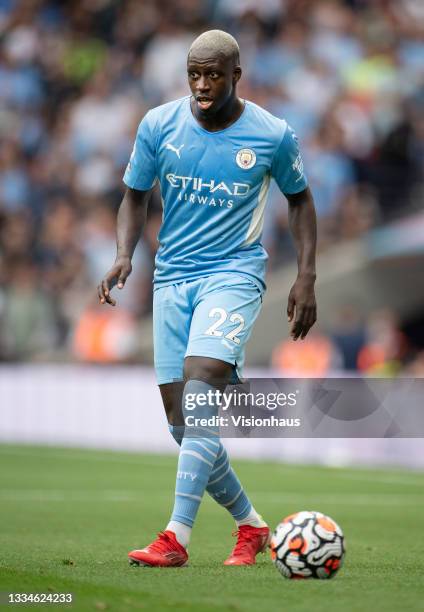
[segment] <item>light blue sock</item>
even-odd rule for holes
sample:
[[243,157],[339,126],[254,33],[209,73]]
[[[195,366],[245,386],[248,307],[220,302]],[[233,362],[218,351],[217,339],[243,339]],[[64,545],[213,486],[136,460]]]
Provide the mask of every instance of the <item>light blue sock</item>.
[[[227,452],[221,442],[220,442],[216,460],[210,475],[206,490],[216,502],[227,509],[236,521],[242,520],[249,514],[252,509],[252,505],[243,488],[237,476],[230,465]],[[169,431],[180,446],[184,436],[184,426],[177,426],[169,425]]]
[[[190,435],[185,435],[181,443],[177,472],[174,509],[171,518],[171,522],[177,522],[192,527],[201,501],[217,457],[220,445],[218,427],[213,427],[190,429]],[[202,381],[190,380],[185,384],[183,396],[183,411],[184,415],[190,414],[197,418],[207,418],[217,415],[218,408],[212,401],[203,406],[199,394],[207,396],[209,391],[215,394],[215,388]],[[187,412],[186,407],[190,398],[194,409]]]
[[225,449],[221,442],[219,451],[212,471],[210,474],[208,483],[206,489],[213,499],[228,510],[236,521],[242,520],[249,514],[252,509],[252,505],[243,488],[237,476],[231,467],[226,449]]

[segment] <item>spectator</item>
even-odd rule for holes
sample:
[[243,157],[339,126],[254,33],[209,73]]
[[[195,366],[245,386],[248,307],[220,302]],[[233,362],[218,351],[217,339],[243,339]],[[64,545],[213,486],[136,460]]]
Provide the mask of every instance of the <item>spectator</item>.
[[[0,349],[0,357],[32,358],[57,347],[66,354],[75,336],[74,331],[91,305],[98,275],[113,256],[114,215],[122,194],[122,175],[129,157],[136,127],[148,108],[187,93],[185,66],[187,48],[198,32],[213,27],[229,28],[240,40],[243,62],[242,94],[289,121],[301,139],[309,179],[316,198],[321,249],[340,240],[361,235],[376,224],[406,214],[415,204],[422,177],[423,126],[419,111],[423,93],[422,3],[417,0],[388,0],[383,2],[331,0],[302,2],[291,0],[240,0],[230,3],[219,0],[134,0],[66,3],[55,0],[38,0],[34,2],[1,2],[0,7],[0,288],[3,320],[12,322]],[[161,214],[160,198],[155,194],[150,206],[144,240],[137,252],[138,260],[122,304],[132,325],[150,311],[152,266]],[[287,235],[287,218],[281,197],[271,189],[263,239],[274,267],[294,256]],[[20,336],[12,318],[20,311],[24,328],[34,316],[38,329],[47,329],[44,342],[36,331]],[[344,347],[345,331],[336,330],[335,337],[350,368],[356,348]],[[7,272],[16,260],[17,279],[12,282]],[[52,317],[50,325],[40,313],[42,303]],[[34,296],[34,306],[24,303],[28,295]]]

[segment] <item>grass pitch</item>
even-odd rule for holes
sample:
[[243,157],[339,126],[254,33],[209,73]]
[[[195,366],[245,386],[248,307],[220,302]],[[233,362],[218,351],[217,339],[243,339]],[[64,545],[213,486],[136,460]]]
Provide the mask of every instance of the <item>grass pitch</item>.
[[[346,537],[347,555],[344,567],[331,581],[289,581],[282,578],[273,566],[268,555],[261,555],[255,567],[225,567],[221,564],[233,546],[231,517],[207,497],[202,504],[190,547],[190,566],[185,568],[159,569],[129,567],[126,556],[129,549],[146,546],[167,523],[172,506],[176,458],[172,457],[89,451],[6,446],[0,448],[0,592],[73,592],[74,604],[60,607],[79,611],[92,610],[128,611],[132,610],[165,611],[252,611],[327,612],[345,610],[350,612],[422,610],[424,599],[423,528],[424,474],[415,472],[362,470],[296,466],[267,463],[233,461],[234,466],[257,508],[272,527],[284,516],[303,509],[322,511],[330,515],[342,526]],[[33,604],[31,610],[49,609],[49,605],[40,606]]]

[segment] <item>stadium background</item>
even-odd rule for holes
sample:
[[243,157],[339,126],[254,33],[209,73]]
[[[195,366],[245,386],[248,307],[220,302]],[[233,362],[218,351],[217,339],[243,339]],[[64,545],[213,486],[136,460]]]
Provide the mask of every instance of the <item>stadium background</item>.
[[[122,194],[122,178],[138,123],[148,108],[187,93],[185,63],[188,46],[198,32],[214,27],[230,30],[240,42],[243,72],[240,93],[289,121],[300,137],[307,172],[315,198],[319,221],[318,324],[304,344],[288,341],[285,311],[288,290],[296,275],[295,255],[288,232],[286,202],[275,188],[270,192],[263,241],[270,255],[267,296],[248,349],[247,362],[258,373],[269,376],[384,375],[424,376],[424,284],[421,277],[424,258],[424,223],[422,170],[424,125],[420,111],[423,99],[423,4],[418,0],[336,0],[197,1],[81,0],[66,2],[38,0],[0,1],[0,328],[1,440],[126,447],[133,432],[130,448],[161,450],[173,448],[167,436],[157,391],[144,392],[155,385],[152,375],[151,280],[161,209],[159,194],[152,198],[145,233],[134,259],[134,271],[115,309],[98,306],[95,287],[114,259],[115,216]],[[323,460],[318,440],[316,454],[277,449],[273,455],[300,460]],[[111,406],[119,405],[119,424],[112,413],[109,420],[95,388],[106,384]],[[350,455],[340,443],[333,461],[364,460],[361,444]],[[366,461],[398,461],[391,445],[379,457],[365,454]],[[423,463],[419,452],[407,452],[402,462]],[[74,412],[75,436],[64,415]],[[107,429],[120,433],[109,443]],[[146,426],[158,428],[154,441]],[[137,429],[130,426],[141,410]],[[257,449],[260,457],[269,445]]]

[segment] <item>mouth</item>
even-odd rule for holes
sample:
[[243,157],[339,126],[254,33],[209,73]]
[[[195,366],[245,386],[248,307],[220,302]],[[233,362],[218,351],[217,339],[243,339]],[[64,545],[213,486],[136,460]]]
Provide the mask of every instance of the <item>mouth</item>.
[[213,102],[214,101],[210,98],[202,96],[199,96],[195,98],[198,105],[198,106],[202,111],[206,111],[207,110],[212,106]]

